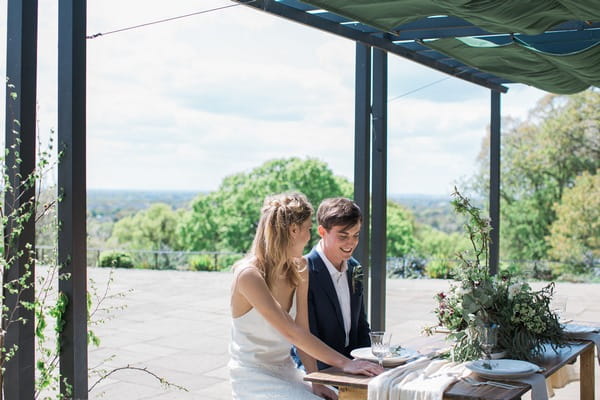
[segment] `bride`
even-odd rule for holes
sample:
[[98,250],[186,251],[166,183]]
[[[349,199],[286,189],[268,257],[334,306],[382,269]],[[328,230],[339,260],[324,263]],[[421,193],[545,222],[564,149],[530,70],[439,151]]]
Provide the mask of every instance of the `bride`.
[[312,357],[349,373],[373,376],[384,371],[379,365],[364,360],[351,360],[330,348],[309,332],[307,307],[308,277],[307,262],[302,256],[303,249],[310,238],[312,207],[304,195],[297,193],[276,195],[265,200],[251,250],[248,255],[235,264],[231,295],[231,310],[233,321],[229,364],[233,397],[238,400],[285,399],[307,400],[324,398],[337,399],[335,392],[322,385],[311,386],[303,380],[304,372],[296,368],[290,356],[291,343],[301,350],[300,354],[305,366]]

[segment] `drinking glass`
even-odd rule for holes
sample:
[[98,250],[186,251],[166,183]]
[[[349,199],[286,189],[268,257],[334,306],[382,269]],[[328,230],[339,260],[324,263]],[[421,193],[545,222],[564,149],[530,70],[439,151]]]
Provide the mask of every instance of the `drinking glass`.
[[567,307],[567,298],[562,296],[554,296],[551,301],[550,304],[551,309],[556,315],[559,322],[565,320],[565,315]]
[[378,358],[379,365],[383,367],[383,360],[385,356],[389,353],[390,347],[391,333],[383,331],[374,331],[370,332],[371,346],[371,350],[373,355]]
[[499,325],[492,323],[484,323],[479,326],[479,339],[480,345],[483,350],[486,361],[483,364],[484,367],[491,369],[491,353],[494,348],[497,344],[497,340]]

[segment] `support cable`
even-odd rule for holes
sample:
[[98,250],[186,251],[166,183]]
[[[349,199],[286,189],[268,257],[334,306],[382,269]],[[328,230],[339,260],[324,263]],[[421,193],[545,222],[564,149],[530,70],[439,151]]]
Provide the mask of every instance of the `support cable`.
[[188,17],[207,13],[247,4],[257,0],[250,0],[245,2],[209,9],[183,15],[163,19],[123,28],[115,30],[102,33],[98,33],[86,36],[86,39],[94,39],[101,36],[106,36],[106,35],[135,29],[152,25],[171,21]]
[[399,95],[392,98],[388,99],[388,103],[390,102],[406,96],[436,84],[451,78],[453,76],[449,76],[445,77],[427,84]]

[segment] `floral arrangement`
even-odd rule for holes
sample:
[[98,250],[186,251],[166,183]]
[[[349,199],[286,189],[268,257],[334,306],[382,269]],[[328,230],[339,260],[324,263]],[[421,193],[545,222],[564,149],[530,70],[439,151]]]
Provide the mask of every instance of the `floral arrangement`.
[[455,189],[452,205],[457,213],[467,215],[469,219],[466,227],[472,246],[472,252],[458,254],[461,264],[456,273],[456,279],[447,292],[438,293],[435,297],[438,303],[435,313],[438,319],[439,325],[450,331],[449,338],[455,340],[451,355],[456,361],[463,361],[481,358],[482,350],[478,335],[478,327],[488,324],[498,324],[498,348],[506,352],[507,357],[532,361],[544,351],[544,345],[548,343],[555,349],[565,344],[562,328],[557,315],[549,309],[554,289],[554,282],[535,292],[527,283],[516,280],[508,273],[502,273],[497,276],[490,275],[487,261],[491,227],[489,219],[481,216],[481,211],[475,207]]

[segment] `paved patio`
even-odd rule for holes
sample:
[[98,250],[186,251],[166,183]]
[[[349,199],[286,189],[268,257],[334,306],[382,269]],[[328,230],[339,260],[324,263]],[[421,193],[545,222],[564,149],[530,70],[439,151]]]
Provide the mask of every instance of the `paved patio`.
[[[108,369],[128,366],[143,368],[173,383],[188,388],[187,392],[171,388],[163,388],[158,380],[145,372],[137,370],[120,370],[98,384],[90,394],[90,399],[125,399],[186,400],[190,399],[217,400],[231,399],[227,368],[230,321],[228,299],[231,273],[135,270],[119,270],[114,272],[110,293],[131,291],[121,298],[111,298],[105,303],[115,306],[126,305],[125,309],[111,311],[112,319],[92,329],[101,339],[100,347],[89,347],[89,367],[101,364]],[[394,280],[387,282],[387,329],[393,332],[394,342],[401,342],[420,333],[422,327],[433,323],[435,318],[431,311],[434,306],[433,294],[448,288],[448,282],[441,280]],[[567,315],[575,319],[600,322],[599,284],[557,284],[557,293],[568,297]],[[109,269],[89,268],[88,274],[98,288],[104,288],[109,276]],[[556,392],[555,399],[579,399],[577,381]],[[596,393],[600,395],[600,368],[596,368]],[[91,377],[90,386],[97,380]]]

